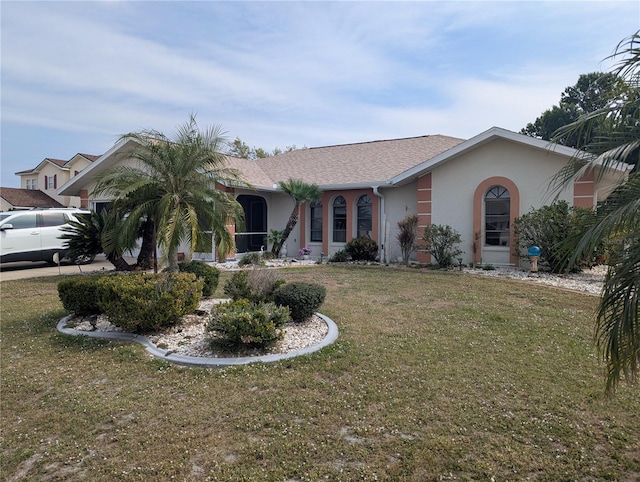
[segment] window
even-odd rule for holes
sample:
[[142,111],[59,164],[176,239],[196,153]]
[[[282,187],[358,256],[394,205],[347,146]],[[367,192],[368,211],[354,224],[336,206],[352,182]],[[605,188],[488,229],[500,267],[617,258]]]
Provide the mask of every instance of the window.
[[310,242],[322,242],[322,231],[323,221],[322,204],[319,200],[315,202],[310,204],[310,217],[311,221],[310,230]]
[[67,219],[64,213],[57,213],[50,212],[42,214],[42,227],[50,227],[59,226],[63,225],[67,223]]
[[45,189],[49,190],[58,188],[57,187],[57,176],[55,175],[53,176],[45,176]]
[[16,217],[8,222],[13,226],[14,229],[31,229],[36,228],[37,224],[36,223],[36,213],[32,214],[27,214],[20,216]]
[[346,201],[343,196],[338,196],[333,203],[333,242],[346,242],[347,211]]
[[485,244],[492,246],[509,246],[510,236],[510,198],[509,191],[505,188],[501,186],[494,186],[488,190],[485,196]]
[[363,195],[358,199],[357,206],[357,233],[358,237],[363,236],[367,236],[371,237],[372,233],[372,205],[371,198],[367,195]]
[[27,179],[26,182],[26,189],[34,190],[37,189],[37,179],[35,178],[31,179]]

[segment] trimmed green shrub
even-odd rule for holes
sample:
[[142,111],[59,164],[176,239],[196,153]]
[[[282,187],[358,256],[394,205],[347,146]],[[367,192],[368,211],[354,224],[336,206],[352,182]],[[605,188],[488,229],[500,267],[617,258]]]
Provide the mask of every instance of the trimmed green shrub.
[[224,287],[224,293],[234,300],[246,299],[254,303],[261,302],[272,302],[274,291],[286,282],[279,277],[275,270],[269,269],[262,269],[257,267],[247,271],[239,271],[233,274],[231,278],[227,281]]
[[581,264],[588,264],[589,259],[578,259],[571,267],[568,263],[582,235],[593,223],[592,210],[570,206],[566,201],[562,200],[531,211],[517,218],[514,223],[514,230],[515,236],[518,240],[518,245],[514,247],[519,259],[529,260],[527,253],[529,247],[536,245],[542,250],[539,262],[540,267],[555,273],[575,272],[579,270]]
[[345,250],[353,261],[375,261],[378,255],[378,244],[368,236],[361,236],[350,241],[345,245]]
[[208,297],[212,296],[218,286],[220,271],[216,268],[205,263],[205,262],[197,260],[193,260],[189,262],[182,262],[178,264],[180,272],[186,272],[195,274],[199,278],[203,280],[203,287],[202,294],[204,297]]
[[242,299],[249,299],[251,296],[251,291],[248,282],[248,271],[236,271],[225,284],[223,290],[226,295],[236,301]]
[[448,268],[454,265],[454,258],[463,253],[456,245],[461,242],[461,237],[459,233],[449,225],[441,225],[433,224],[425,227],[422,238],[424,242],[424,251],[432,255],[439,268]]
[[262,256],[260,252],[249,252],[244,255],[238,262],[238,266],[242,267],[252,265],[263,265],[264,263]]
[[153,331],[173,325],[179,321],[181,317],[194,311],[198,306],[204,284],[192,273],[163,273],[157,274],[131,273],[118,276],[105,276],[99,280],[97,289],[98,303],[102,313],[106,314],[112,323],[130,332],[141,333]]
[[326,290],[324,286],[311,283],[298,282],[287,284],[277,289],[274,294],[274,300],[276,304],[288,307],[290,311],[293,322],[300,322],[304,321],[313,315],[324,301],[326,294]]
[[270,303],[259,303],[255,304],[245,299],[217,305],[212,312],[206,329],[210,333],[212,343],[232,346],[243,345],[258,347],[263,347],[276,341],[283,336],[282,328],[286,322],[290,321],[290,316],[287,308]]
[[96,275],[78,275],[66,278],[59,282],[57,287],[59,296],[65,310],[69,311],[81,316],[100,313],[100,308],[98,304],[97,292],[98,282],[102,276]]
[[347,262],[349,258],[349,256],[345,250],[344,249],[338,251],[333,254],[329,260],[329,262]]

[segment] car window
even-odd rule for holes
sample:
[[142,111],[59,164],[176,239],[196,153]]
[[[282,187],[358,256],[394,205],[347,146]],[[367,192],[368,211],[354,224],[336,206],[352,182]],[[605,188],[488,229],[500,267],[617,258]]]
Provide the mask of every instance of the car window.
[[44,227],[58,226],[66,224],[67,220],[65,217],[64,213],[42,213],[43,224],[41,225]]
[[36,227],[36,213],[30,214],[26,214],[17,216],[9,220],[8,223],[12,225],[14,229],[27,229]]

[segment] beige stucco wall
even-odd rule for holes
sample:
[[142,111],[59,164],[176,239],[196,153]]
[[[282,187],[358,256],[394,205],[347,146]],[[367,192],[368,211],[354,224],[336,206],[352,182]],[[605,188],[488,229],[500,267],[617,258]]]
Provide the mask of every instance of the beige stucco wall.
[[[449,224],[461,234],[463,241],[459,248],[464,251],[463,263],[472,262],[473,219],[474,193],[479,184],[486,179],[494,177],[502,177],[511,180],[517,187],[520,197],[518,217],[553,200],[548,190],[550,180],[567,161],[567,158],[546,150],[540,150],[502,139],[498,139],[485,144],[458,158],[437,167],[433,172],[433,189],[432,194],[433,210],[432,223],[437,224]],[[512,248],[490,247],[483,249],[482,262],[500,264],[510,261],[503,256]],[[559,198],[572,203],[572,188],[560,193]]]
[[[417,183],[413,182],[405,186],[391,188],[381,189],[381,191],[384,195],[386,216],[383,242],[385,246],[385,255],[387,261],[396,262],[401,260],[401,252],[397,238],[398,231],[397,223],[409,215],[416,214],[417,208]],[[415,255],[411,257],[415,259]]]
[[8,211],[13,208],[13,206],[5,200],[2,198],[0,198],[0,212],[4,212]]
[[[57,194],[57,188],[60,187],[69,180],[69,172],[58,167],[46,161],[41,167],[38,174],[38,189],[44,192],[49,196],[67,207],[75,206],[79,206],[79,197],[77,205],[72,203],[74,197],[70,196],[62,196]],[[56,185],[56,189],[48,189],[45,181],[45,177],[49,177],[57,175]]]

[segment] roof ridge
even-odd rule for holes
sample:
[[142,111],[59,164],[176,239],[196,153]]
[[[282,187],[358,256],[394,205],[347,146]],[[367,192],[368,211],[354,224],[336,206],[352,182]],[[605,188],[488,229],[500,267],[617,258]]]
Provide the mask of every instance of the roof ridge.
[[378,139],[366,141],[356,142],[341,144],[336,144],[323,146],[319,146],[301,149],[316,149],[331,148],[340,147],[353,146],[386,142],[401,141],[416,139],[422,139],[432,137],[444,137],[452,139],[458,139],[463,141],[467,139],[450,136],[439,134],[427,134],[429,135],[413,136],[403,137],[399,138],[385,139]]

